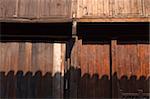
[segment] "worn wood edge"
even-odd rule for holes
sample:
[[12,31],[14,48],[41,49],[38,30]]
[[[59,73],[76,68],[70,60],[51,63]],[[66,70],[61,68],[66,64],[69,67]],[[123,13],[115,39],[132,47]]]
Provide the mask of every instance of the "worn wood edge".
[[79,18],[78,17],[77,22],[150,22],[150,18]]
[[[0,18],[0,22],[9,22],[24,23],[58,23],[71,22],[74,20],[70,18],[43,18],[39,19],[33,18]],[[150,22],[150,18],[79,18],[75,20],[78,22]]]
[[22,23],[61,23],[68,22],[72,22],[72,19],[68,18],[39,18],[41,19],[33,18],[0,18],[0,22],[9,22]]

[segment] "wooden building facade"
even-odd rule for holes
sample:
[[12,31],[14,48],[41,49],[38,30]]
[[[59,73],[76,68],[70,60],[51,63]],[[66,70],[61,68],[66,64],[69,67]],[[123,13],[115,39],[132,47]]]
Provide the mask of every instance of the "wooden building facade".
[[150,77],[150,63],[149,56],[150,58],[149,49],[150,45],[149,42],[150,0],[0,0],[0,98],[58,98],[62,99],[67,98],[73,98],[77,99],[84,98],[139,98],[149,98],[150,91],[149,87]]

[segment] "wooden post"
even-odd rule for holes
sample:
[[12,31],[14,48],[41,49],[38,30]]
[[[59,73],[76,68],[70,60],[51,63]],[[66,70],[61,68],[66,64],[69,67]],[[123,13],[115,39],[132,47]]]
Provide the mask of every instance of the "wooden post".
[[77,21],[75,19],[72,24],[72,38],[76,38],[77,34]]

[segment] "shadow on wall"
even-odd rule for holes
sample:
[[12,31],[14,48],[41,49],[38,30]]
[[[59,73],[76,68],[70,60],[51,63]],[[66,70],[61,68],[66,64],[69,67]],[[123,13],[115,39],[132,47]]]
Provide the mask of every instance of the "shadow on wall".
[[[113,93],[114,97],[123,97],[123,96],[120,91],[121,90],[126,93],[138,93],[138,90],[142,90],[144,94],[145,93],[149,93],[149,84],[150,78],[145,76],[141,76],[141,77],[137,79],[136,75],[133,75],[129,78],[125,75],[120,78],[117,77],[117,73],[114,74],[111,82],[109,75],[101,75],[95,74],[91,75],[87,73],[82,76],[81,75],[81,69],[76,69],[72,67],[71,67],[65,75],[65,78],[68,78],[68,84],[67,89],[64,83],[64,81],[65,81],[63,76],[61,76],[61,73],[56,73],[53,77],[50,72],[48,72],[44,75],[43,76],[41,71],[37,71],[34,76],[32,72],[28,72],[24,74],[23,75],[23,71],[19,71],[15,74],[14,75],[14,71],[9,71],[6,76],[4,72],[0,72],[0,97],[3,98],[64,98],[62,97],[69,98],[76,98],[74,97],[81,98],[111,98],[110,94]],[[128,97],[134,97],[134,95],[133,96],[129,94]],[[146,99],[150,98],[147,96],[145,96]],[[111,84],[113,88],[111,91]],[[136,97],[138,98],[138,96],[135,96]]]
[[143,94],[142,98],[149,99],[149,85],[150,77],[148,77],[141,75],[138,79],[136,75],[132,75],[129,77],[125,75],[124,75],[119,78],[117,77],[117,73],[115,72],[112,76],[112,80],[111,80],[109,75],[100,75],[96,73],[92,75],[91,75],[88,73],[83,74],[83,76],[81,76],[81,69],[76,69],[72,67],[69,70],[68,75],[70,75],[69,78],[70,83],[69,84],[69,89],[68,93],[66,92],[67,95],[70,95],[66,97],[75,98],[73,97],[82,98],[92,98],[96,99],[103,98],[135,98],[140,98],[139,90],[140,92],[141,90]]
[[63,83],[62,81],[63,77],[62,78],[61,73],[56,73],[53,77],[52,74],[49,72],[42,76],[42,72],[41,71],[37,71],[34,76],[32,72],[27,72],[24,76],[23,71],[19,71],[15,74],[14,75],[14,71],[10,71],[6,74],[8,75],[5,75],[5,72],[0,72],[0,80],[1,84],[0,89],[0,97],[3,98],[59,98],[63,97],[63,92],[62,94],[63,86],[62,87]]

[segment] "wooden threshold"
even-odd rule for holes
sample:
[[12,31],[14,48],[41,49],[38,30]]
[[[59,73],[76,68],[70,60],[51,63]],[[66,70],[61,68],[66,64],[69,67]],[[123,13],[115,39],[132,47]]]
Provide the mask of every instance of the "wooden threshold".
[[77,22],[150,22],[150,18],[79,18],[78,17]]

